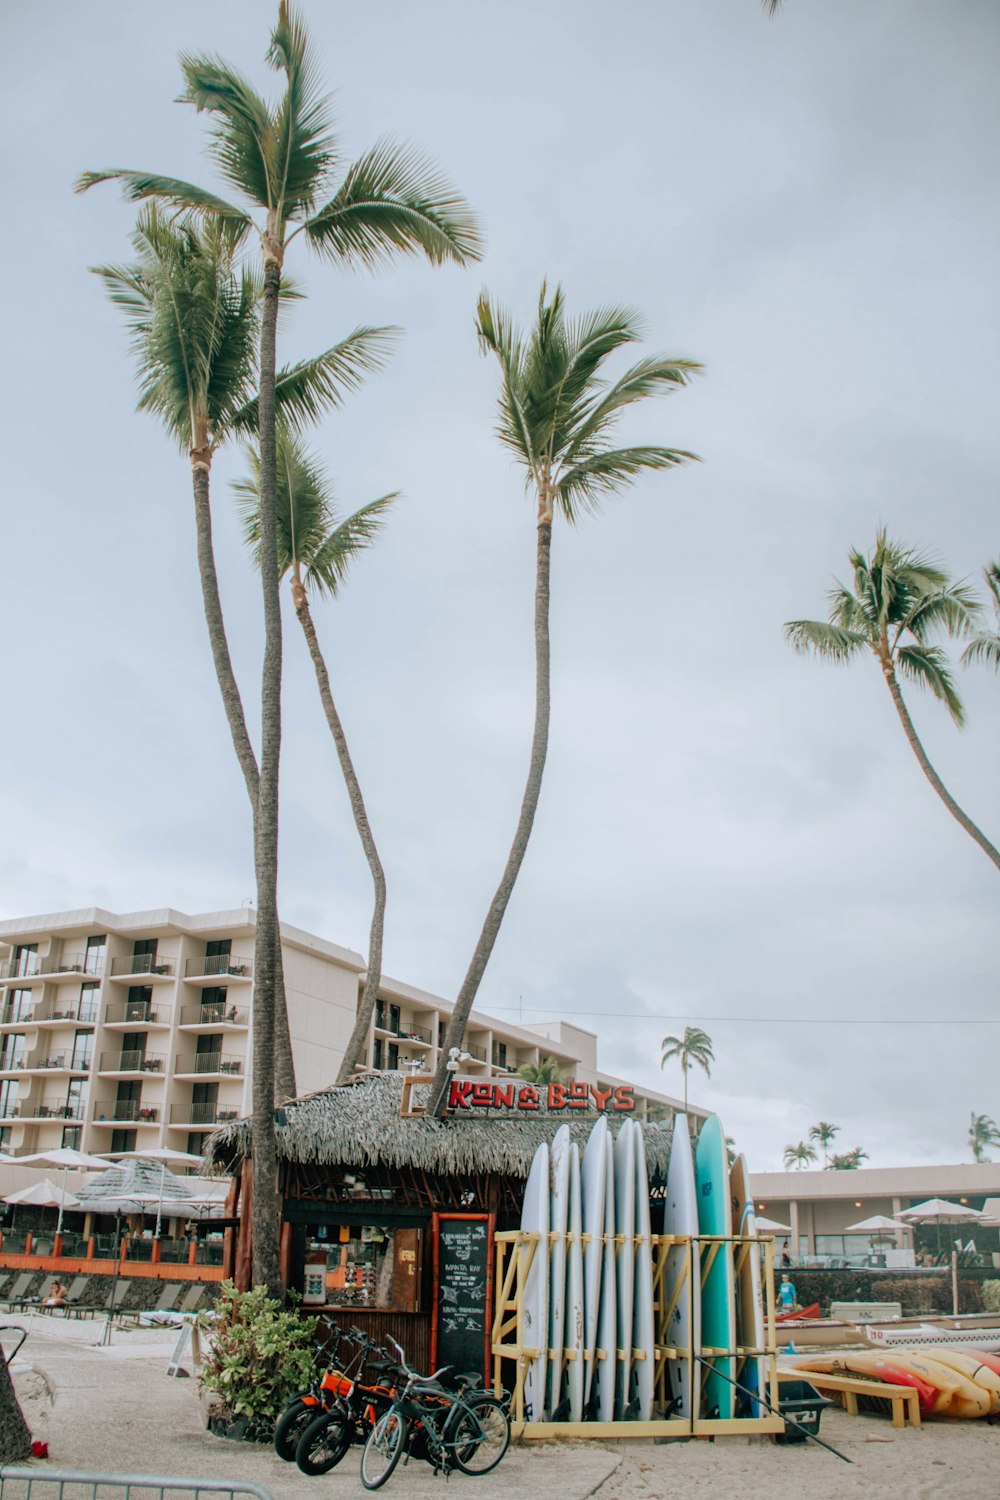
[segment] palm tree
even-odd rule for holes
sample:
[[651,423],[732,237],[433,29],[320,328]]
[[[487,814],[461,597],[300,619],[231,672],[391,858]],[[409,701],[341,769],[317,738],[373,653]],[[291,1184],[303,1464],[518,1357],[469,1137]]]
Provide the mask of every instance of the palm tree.
[[837,1171],[859,1169],[863,1161],[868,1160],[869,1154],[862,1148],[856,1147],[843,1154],[835,1154],[830,1157],[828,1165],[829,1169]]
[[497,357],[501,373],[499,437],[524,470],[526,488],[535,493],[537,534],[534,624],[536,673],[534,728],[526,784],[512,845],[453,1010],[434,1081],[435,1114],[441,1115],[446,1107],[448,1050],[460,1045],[478,989],[498,935],[528,844],[538,803],[547,749],[550,708],[549,608],[552,529],[556,508],[571,524],[647,470],[669,469],[695,456],[681,450],[649,446],[611,449],[608,439],[623,410],[645,398],[683,386],[700,366],[685,358],[644,358],[611,383],[602,377],[603,366],[614,353],[639,339],[637,316],[621,308],[604,308],[569,322],[561,289],[550,295],[543,284],[534,329],[525,337],[484,293],[479,300],[477,326],[482,350]]
[[693,1064],[697,1063],[710,1078],[710,1065],[714,1060],[711,1038],[699,1027],[685,1027],[683,1037],[669,1036],[663,1038],[661,1044],[661,1069],[673,1058],[679,1059],[682,1068],[684,1092],[683,1096],[685,1113],[688,1105],[688,1074]]
[[802,620],[785,623],[785,636],[798,652],[812,652],[836,663],[845,663],[868,650],[877,659],[907,738],[927,779],[954,818],[983,850],[998,869],[1000,853],[956,803],[931,764],[914,727],[900,690],[899,676],[929,689],[947,708],[957,726],[964,723],[964,712],[944,652],[928,640],[937,629],[952,637],[969,635],[981,609],[972,591],[963,584],[951,582],[946,572],[926,557],[889,540],[883,528],[869,557],[854,549],[849,556],[854,575],[854,592],[840,584],[830,593],[830,617],[828,622]]
[[991,599],[996,627],[993,631],[986,631],[976,634],[965,648],[961,659],[964,666],[982,662],[1000,672],[1000,564],[992,562],[982,571]]
[[817,1144],[823,1150],[824,1167],[827,1165],[829,1150],[834,1138],[839,1132],[840,1127],[824,1121],[820,1121],[809,1129],[809,1139]]
[[254,845],[258,913],[255,946],[253,1091],[252,1121],[254,1281],[279,1294],[280,1275],[274,1202],[277,1194],[277,1160],[273,1113],[274,1030],[282,643],[277,540],[276,407],[278,305],[286,247],[298,234],[321,255],[337,263],[373,267],[401,253],[423,252],[432,262],[472,260],[481,250],[477,228],[463,200],[421,156],[383,141],[376,144],[337,181],[338,143],[330,128],[330,104],[319,94],[305,26],[285,1],[281,1],[266,61],[285,77],[283,94],[272,107],[238,71],[216,57],[181,55],[185,87],[180,99],[215,117],[210,149],[223,177],[250,205],[235,205],[192,183],[158,174],[119,169],[87,172],[77,181],[78,192],[110,179],[120,182],[127,201],[153,199],[174,210],[196,212],[224,226],[235,247],[258,235],[263,263],[257,414],[261,461],[260,556],[265,639],[261,679],[261,749]]
[[[260,289],[257,279],[235,265],[232,240],[220,225],[167,216],[153,203],[140,212],[132,242],[138,259],[127,265],[96,267],[112,302],[122,310],[130,332],[140,388],[139,409],[155,414],[190,459],[194,497],[198,560],[204,611],[216,675],[236,756],[243,775],[253,818],[256,814],[259,770],[231,660],[219,589],[212,534],[210,479],[215,452],[234,437],[256,432],[256,379]],[[286,421],[303,422],[335,404],[370,370],[378,368],[395,331],[362,328],[321,355],[278,372],[277,399]],[[284,992],[280,943],[275,948],[275,1104],[296,1093]]]
[[786,1146],[784,1153],[784,1164],[786,1168],[790,1169],[794,1166],[796,1170],[800,1170],[817,1160],[817,1154],[813,1147],[806,1142],[801,1141],[795,1145]]
[[[342,1083],[353,1077],[356,1064],[366,1047],[380,984],[387,881],[382,866],[313,621],[307,589],[322,598],[335,598],[355,557],[376,539],[395,494],[371,502],[343,520],[338,520],[323,467],[283,423],[278,428],[278,553],[280,577],[290,575],[292,599],[314,666],[321,700],[347,789],[356,826],[372,878],[374,898],[365,984],[355,1023],[336,1081]],[[251,476],[233,486],[243,502],[246,539],[259,562],[261,473],[259,453],[250,449]]]
[[1000,1130],[992,1118],[987,1115],[972,1112],[968,1140],[975,1162],[990,1160],[986,1155],[986,1151],[990,1146],[1000,1145]]
[[547,1056],[535,1064],[527,1063],[518,1068],[518,1076],[530,1083],[538,1086],[545,1087],[552,1083],[561,1082],[564,1076],[563,1072],[554,1058]]

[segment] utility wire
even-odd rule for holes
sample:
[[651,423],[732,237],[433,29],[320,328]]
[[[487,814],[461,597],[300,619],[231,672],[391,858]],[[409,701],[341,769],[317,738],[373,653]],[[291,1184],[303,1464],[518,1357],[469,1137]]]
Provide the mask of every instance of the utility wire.
[[[808,1017],[710,1016],[692,1017],[690,1013],[670,1014],[647,1012],[608,1012],[584,1011],[574,1008],[545,1007],[526,1011],[530,1015],[552,1016],[557,1015],[572,1016],[579,1020],[602,1018],[634,1019],[656,1021],[684,1021],[691,1025],[705,1022],[731,1024],[884,1026],[968,1026],[1000,1024],[1000,1016],[979,1018],[951,1017],[946,1019],[911,1017],[872,1018],[868,1017]],[[519,1007],[489,1005],[484,1013],[519,1011]]]

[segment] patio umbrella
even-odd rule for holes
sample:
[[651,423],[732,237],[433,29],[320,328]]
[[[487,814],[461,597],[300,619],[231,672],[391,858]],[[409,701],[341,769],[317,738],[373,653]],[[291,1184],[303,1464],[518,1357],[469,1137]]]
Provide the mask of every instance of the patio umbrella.
[[942,1225],[959,1225],[979,1222],[985,1217],[981,1211],[972,1208],[968,1205],[935,1198],[901,1211],[896,1218],[909,1225],[928,1225],[932,1224],[937,1226],[937,1244],[939,1255],[941,1247],[941,1236],[940,1231]]
[[41,1207],[67,1207],[73,1209],[78,1208],[78,1201],[74,1196],[55,1186],[47,1178],[7,1195],[3,1201],[11,1205],[22,1204]]
[[901,1224],[898,1219],[882,1215],[874,1215],[868,1218],[846,1227],[845,1232],[868,1232],[872,1238],[881,1238],[891,1235],[894,1239],[900,1228],[907,1227]]
[[[203,1165],[203,1156],[166,1147],[152,1147],[145,1150],[137,1150],[113,1153],[116,1161],[142,1160],[160,1163],[160,1187],[161,1201],[167,1164],[176,1165]],[[161,1215],[158,1208],[155,1235],[159,1237],[161,1221]]]
[[776,1233],[791,1233],[791,1226],[774,1220],[762,1215],[755,1215],[755,1222],[758,1231],[762,1231],[767,1234]]
[[87,1211],[128,1214],[146,1212],[151,1203],[157,1204],[157,1234],[159,1230],[163,1204],[175,1204],[186,1207],[193,1195],[184,1180],[168,1170],[165,1163],[141,1157],[109,1168],[78,1194],[81,1206]]
[[[104,1171],[109,1164],[106,1159],[69,1147],[58,1147],[48,1151],[11,1158],[11,1162],[21,1165],[42,1165],[63,1167],[62,1190],[65,1198],[68,1173],[70,1169],[85,1171]],[[60,1203],[56,1234],[60,1233],[62,1229],[64,1203]]]

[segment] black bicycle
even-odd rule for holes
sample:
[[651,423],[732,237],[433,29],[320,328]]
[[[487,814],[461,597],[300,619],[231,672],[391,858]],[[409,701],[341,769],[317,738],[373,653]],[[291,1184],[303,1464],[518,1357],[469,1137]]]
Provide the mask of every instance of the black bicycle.
[[358,1359],[368,1370],[376,1372],[375,1379],[344,1378],[335,1400],[313,1415],[304,1427],[300,1429],[294,1455],[299,1470],[310,1476],[326,1474],[341,1460],[353,1443],[364,1443],[375,1420],[390,1405],[406,1375],[396,1360],[359,1330],[351,1329],[350,1338],[362,1348]]

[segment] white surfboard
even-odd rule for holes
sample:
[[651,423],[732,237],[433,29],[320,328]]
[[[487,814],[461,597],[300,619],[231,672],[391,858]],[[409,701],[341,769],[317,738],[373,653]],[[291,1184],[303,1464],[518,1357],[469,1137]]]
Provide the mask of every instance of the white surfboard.
[[[737,1343],[742,1347],[764,1348],[764,1323],[761,1266],[759,1251],[755,1243],[746,1255],[741,1245],[736,1253],[741,1269],[736,1277]],[[754,1206],[750,1192],[750,1173],[745,1157],[741,1155],[734,1161],[730,1174],[732,1209],[734,1231],[739,1237],[757,1238]],[[737,1379],[742,1389],[737,1398],[738,1407],[747,1406],[750,1417],[764,1415],[765,1409],[758,1404],[767,1398],[765,1359],[750,1356],[737,1370]]]
[[578,1147],[574,1142],[569,1150],[569,1193],[566,1298],[564,1329],[564,1343],[567,1359],[562,1386],[562,1401],[568,1401],[568,1421],[579,1422],[583,1416],[584,1371],[583,1350],[584,1320],[584,1295],[582,1229],[581,1167]]
[[588,1241],[583,1253],[584,1305],[583,1351],[584,1357],[583,1407],[588,1408],[594,1388],[594,1373],[601,1295],[601,1273],[603,1261],[603,1243],[609,1135],[606,1117],[602,1115],[595,1123],[583,1152],[581,1170],[583,1232]]
[[[673,1310],[665,1330],[665,1341],[676,1348],[701,1350],[701,1312],[699,1259],[696,1239],[698,1226],[694,1162],[687,1114],[675,1115],[668,1169],[664,1216],[664,1235],[689,1237],[696,1242],[692,1246],[674,1246],[667,1251],[664,1281],[664,1295],[668,1308],[673,1302]],[[692,1415],[692,1393],[700,1390],[700,1377],[697,1364],[693,1365],[694,1376],[692,1382],[692,1363],[686,1356],[667,1360],[668,1389],[672,1402],[671,1415],[687,1418]]]
[[623,1353],[616,1372],[615,1417],[621,1420],[629,1403],[634,1298],[635,1200],[635,1126],[631,1120],[625,1120],[619,1130],[614,1150],[615,1211],[615,1230],[619,1241],[616,1260],[617,1319],[616,1344]]
[[562,1356],[565,1323],[567,1254],[566,1233],[568,1224],[570,1136],[569,1126],[562,1126],[556,1133],[550,1149],[550,1182],[549,1227],[551,1238],[549,1257],[549,1327],[548,1346],[554,1357],[550,1359],[546,1391],[546,1407],[549,1414],[558,1406],[560,1399]]
[[644,1140],[641,1127],[634,1124],[635,1226],[634,1296],[632,1346],[635,1351],[643,1351],[645,1358],[633,1360],[630,1390],[630,1401],[635,1419],[645,1421],[651,1420],[655,1372],[655,1349],[649,1184]]
[[525,1187],[521,1223],[522,1232],[536,1232],[539,1237],[525,1282],[521,1339],[522,1347],[538,1349],[537,1356],[527,1361],[524,1385],[525,1418],[529,1421],[545,1420],[545,1400],[547,1369],[548,1322],[550,1167],[548,1144],[542,1143],[536,1151]]
[[616,1353],[617,1327],[616,1255],[615,1235],[616,1231],[614,1173],[614,1145],[610,1130],[605,1133],[606,1172],[604,1205],[603,1241],[597,1337],[597,1348],[604,1351],[605,1358],[596,1362],[594,1377],[596,1388],[596,1412],[598,1420],[610,1421],[614,1420],[617,1372]]

